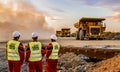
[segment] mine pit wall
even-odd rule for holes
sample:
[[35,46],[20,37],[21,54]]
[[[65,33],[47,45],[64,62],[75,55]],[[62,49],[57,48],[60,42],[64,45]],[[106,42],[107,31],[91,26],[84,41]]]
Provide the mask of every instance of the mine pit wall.
[[[62,45],[59,52],[59,55],[65,54],[66,52],[72,52],[78,55],[78,54],[83,54],[83,55],[86,55],[87,57],[94,58],[94,59],[100,59],[101,60],[110,58],[118,54],[120,54],[120,49],[114,49],[114,48],[113,49],[109,49],[109,48],[81,48],[81,47],[68,47],[68,46],[64,47]],[[4,47],[0,49],[0,52],[1,52],[1,50],[3,51],[5,51],[5,47]],[[4,44],[4,43],[3,43]],[[5,45],[4,46],[5,46]]]
[[98,48],[86,48],[72,47],[61,47],[59,52],[60,56],[61,54],[65,54],[67,52],[72,52],[76,54],[83,54],[91,58],[103,60],[103,59],[107,59],[112,57],[120,53],[120,49],[112,49]]

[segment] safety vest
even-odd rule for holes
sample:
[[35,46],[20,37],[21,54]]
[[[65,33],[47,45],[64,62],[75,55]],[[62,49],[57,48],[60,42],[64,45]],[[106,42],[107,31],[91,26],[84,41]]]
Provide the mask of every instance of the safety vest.
[[31,54],[30,52],[30,56],[29,61],[34,61],[32,62],[36,61],[40,61],[42,58],[41,50],[42,46],[43,45],[39,42],[31,42],[29,43]]
[[9,42],[8,40],[7,47],[7,59],[9,60],[16,61],[20,61],[20,57],[18,51],[18,49],[20,42],[14,40],[10,40]]
[[60,48],[60,45],[56,42],[52,42],[52,45],[53,47],[51,55],[50,54],[49,59],[58,59],[58,52]]

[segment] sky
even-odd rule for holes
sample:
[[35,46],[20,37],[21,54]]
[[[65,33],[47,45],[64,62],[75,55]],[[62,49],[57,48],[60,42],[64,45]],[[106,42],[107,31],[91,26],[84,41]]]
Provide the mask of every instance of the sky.
[[[39,12],[40,12],[44,13],[46,21],[48,25],[53,27],[56,30],[61,30],[61,28],[71,28],[71,31],[74,32],[77,30],[74,26],[74,23],[78,22],[80,18],[85,17],[102,17],[107,19],[103,22],[106,23],[106,31],[120,32],[120,0],[0,0],[0,2],[3,2],[5,4],[10,1],[15,2],[19,4],[19,3],[23,3],[29,5],[34,8]],[[13,6],[14,11],[15,10],[17,9],[16,6]]]
[[60,30],[62,28],[66,27],[70,27],[73,32],[77,30],[76,29],[73,25],[81,18],[84,17],[101,17],[106,18],[105,22],[107,27],[106,30],[107,31],[120,32],[120,0],[33,0],[29,1],[35,8],[48,14],[48,16],[46,16],[47,21],[49,25],[53,26],[56,30]]

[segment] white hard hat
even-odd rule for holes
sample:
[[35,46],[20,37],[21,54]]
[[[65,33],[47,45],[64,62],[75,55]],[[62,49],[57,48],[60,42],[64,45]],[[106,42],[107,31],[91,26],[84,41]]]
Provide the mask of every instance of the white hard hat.
[[13,37],[19,37],[20,36],[20,32],[16,31],[13,32]]
[[32,35],[32,37],[38,37],[38,33],[37,32],[33,32]]
[[51,35],[51,37],[49,38],[56,40],[57,40],[57,36],[55,35]]

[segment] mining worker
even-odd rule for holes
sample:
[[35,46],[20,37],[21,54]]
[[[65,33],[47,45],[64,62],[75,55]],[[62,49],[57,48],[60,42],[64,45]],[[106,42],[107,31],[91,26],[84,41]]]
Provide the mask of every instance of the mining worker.
[[6,47],[6,52],[8,63],[8,65],[9,69],[8,67],[9,71],[10,72],[20,72],[21,68],[22,63],[23,65],[24,57],[24,51],[23,44],[22,43],[18,41],[20,37],[20,33],[18,31],[14,31],[16,32],[13,32],[13,39],[8,41],[6,46],[7,48]]
[[51,43],[47,46],[46,55],[46,72],[57,72],[57,68],[58,58],[58,54],[60,47],[60,46],[58,42],[56,42],[57,38],[56,35],[51,35]]
[[26,46],[26,61],[28,62],[29,66],[29,71],[27,72],[43,72],[42,65],[42,55],[45,54],[44,50],[45,52],[44,48],[45,49],[42,43],[38,41],[38,33],[37,32],[33,32],[32,35],[32,40],[33,38],[32,42],[28,42],[30,43]]

